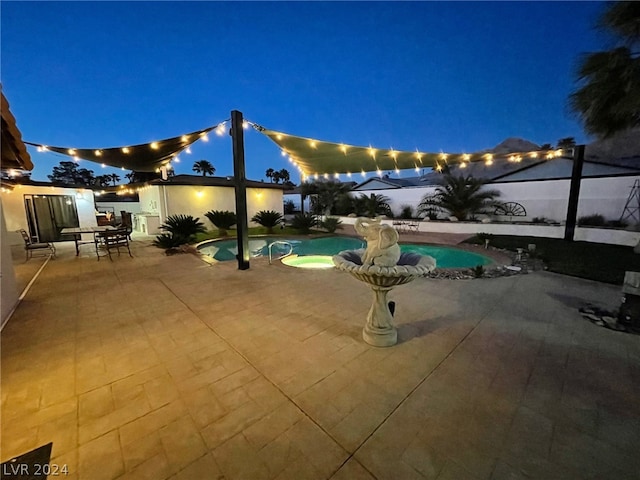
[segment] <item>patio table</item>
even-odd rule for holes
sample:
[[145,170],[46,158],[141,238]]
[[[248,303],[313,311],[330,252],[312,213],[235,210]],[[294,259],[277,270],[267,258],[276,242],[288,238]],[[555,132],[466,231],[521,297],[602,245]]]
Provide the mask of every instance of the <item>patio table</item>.
[[79,254],[79,245],[93,243],[93,240],[89,242],[87,241],[81,241],[82,237],[81,238],[82,234],[86,234],[90,233],[93,234],[97,232],[102,232],[115,229],[115,227],[108,225],[110,226],[101,226],[79,227],[70,227],[61,229],[61,234],[69,234],[74,236],[74,240],[76,252],[76,256],[80,255]]

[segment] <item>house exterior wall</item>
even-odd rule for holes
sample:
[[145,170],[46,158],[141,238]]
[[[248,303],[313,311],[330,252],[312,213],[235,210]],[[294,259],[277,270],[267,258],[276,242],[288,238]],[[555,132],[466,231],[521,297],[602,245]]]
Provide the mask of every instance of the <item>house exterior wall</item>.
[[[536,217],[544,217],[552,220],[561,221],[566,218],[570,185],[570,179],[555,180],[491,183],[487,187],[501,192],[500,201],[505,202],[516,202],[522,204],[528,213],[525,217],[516,217],[522,221],[530,221]],[[617,177],[583,178],[581,182],[580,197],[578,207],[578,217],[595,214],[600,214],[610,221],[620,218],[635,180],[640,180],[640,176],[619,176]],[[384,195],[391,199],[390,205],[395,215],[400,213],[402,205],[412,205],[415,213],[423,195],[435,193],[435,187],[416,187],[410,188],[376,190],[375,194]],[[356,196],[365,192],[351,192]]]
[[[205,217],[205,213],[212,210],[235,211],[235,192],[233,187],[176,185],[164,185],[162,186],[152,186],[139,192],[141,210],[150,213],[156,213],[160,215],[160,221],[164,222],[166,216],[177,214],[191,215],[200,219],[210,231],[214,228],[210,221]],[[283,192],[279,189],[249,187],[247,191],[247,210],[249,221],[259,210],[273,210],[283,213]],[[164,196],[162,188],[166,189],[166,214],[164,210]]]
[[5,324],[9,316],[18,302],[19,298],[19,293],[17,290],[10,243],[5,221],[5,210],[3,204],[6,195],[4,193],[0,202],[0,275],[1,279],[0,286],[1,291],[0,293],[2,301],[0,303],[0,328]]
[[106,202],[100,201],[100,197],[96,197],[95,202],[97,211],[103,211],[101,210],[109,211],[113,211],[117,217],[120,217],[120,212],[124,210],[132,214],[141,213],[140,202]]
[[23,242],[22,237],[15,230],[24,229],[28,231],[27,217],[26,214],[24,198],[25,195],[68,195],[74,197],[75,199],[79,223],[81,227],[97,225],[93,192],[88,189],[84,189],[23,185],[19,185],[10,192],[2,194],[3,212],[10,245],[21,245]]

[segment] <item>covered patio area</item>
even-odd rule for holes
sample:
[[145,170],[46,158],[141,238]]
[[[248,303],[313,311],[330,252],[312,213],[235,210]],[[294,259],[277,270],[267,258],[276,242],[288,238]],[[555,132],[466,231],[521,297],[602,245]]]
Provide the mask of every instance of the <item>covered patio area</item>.
[[57,258],[48,263],[2,332],[2,461],[53,441],[51,464],[68,466],[68,479],[346,479],[543,479],[638,478],[640,433],[640,337],[600,328],[582,318],[577,308],[589,302],[614,310],[620,302],[621,288],[545,272],[491,279],[451,280],[420,279],[393,291],[400,342],[392,348],[374,348],[361,341],[361,330],[371,301],[369,289],[341,271],[306,271],[254,259],[250,270],[240,271],[232,261],[211,266],[192,255],[166,256],[146,239],[132,242],[132,255],[99,262],[91,255],[76,256],[71,244],[60,247]]

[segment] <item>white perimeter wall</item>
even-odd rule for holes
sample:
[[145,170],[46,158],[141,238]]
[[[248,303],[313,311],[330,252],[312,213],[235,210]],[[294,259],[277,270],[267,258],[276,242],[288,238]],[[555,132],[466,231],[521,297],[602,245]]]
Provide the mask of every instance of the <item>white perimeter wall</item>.
[[88,189],[65,188],[22,185],[18,186],[8,193],[2,193],[2,198],[4,218],[8,234],[8,240],[11,245],[19,245],[23,244],[22,237],[15,230],[24,229],[29,231],[27,221],[24,198],[25,195],[67,195],[72,196],[75,200],[80,227],[97,225],[93,192]]
[[[527,212],[526,217],[514,217],[515,220],[530,221],[535,217],[544,217],[552,220],[563,221],[566,217],[570,184],[570,180],[549,180],[545,181],[518,182],[514,183],[493,183],[486,187],[501,191],[500,202],[516,202],[522,204]],[[640,180],[640,176],[626,176],[582,179],[581,183],[580,196],[577,217],[595,214],[600,214],[609,220],[619,219],[621,215],[635,180]],[[435,187],[418,187],[414,188],[390,189],[351,193],[354,195],[375,193],[385,195],[391,199],[390,205],[395,215],[399,215],[402,205],[412,205],[415,214],[418,205],[425,194],[430,194],[435,191]]]
[[[424,221],[417,221],[418,232],[431,233],[449,233],[474,235],[478,233],[485,233],[497,235],[507,235],[558,238],[564,238],[565,227],[558,225],[508,223],[451,222],[447,221]],[[588,227],[576,227],[573,240],[629,246],[636,246],[640,240],[640,232],[619,229]],[[354,225],[355,217],[339,217],[343,224]],[[393,220],[383,220],[382,223],[393,225]],[[429,240],[427,235],[425,242]]]
[[[204,215],[207,211],[215,210],[230,211],[235,212],[235,193],[233,187],[203,186],[188,186],[172,185],[170,186],[153,186],[147,189],[143,189],[139,193],[141,211],[158,214],[162,224],[168,215],[182,214],[197,217],[205,224],[206,228],[210,230],[214,228],[210,221]],[[279,189],[249,187],[247,191],[247,208],[249,221],[259,210],[274,210],[283,214],[283,191]],[[162,189],[166,189],[166,212],[165,209],[165,197]]]

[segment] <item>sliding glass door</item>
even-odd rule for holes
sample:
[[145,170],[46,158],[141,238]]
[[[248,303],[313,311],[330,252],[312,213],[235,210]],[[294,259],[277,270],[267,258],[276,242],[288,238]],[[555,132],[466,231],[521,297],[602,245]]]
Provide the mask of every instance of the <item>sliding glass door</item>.
[[76,205],[74,196],[66,195],[25,195],[25,206],[30,234],[34,241],[45,242],[61,241],[73,239],[72,237],[61,235],[61,229],[69,227],[78,227],[79,223]]

